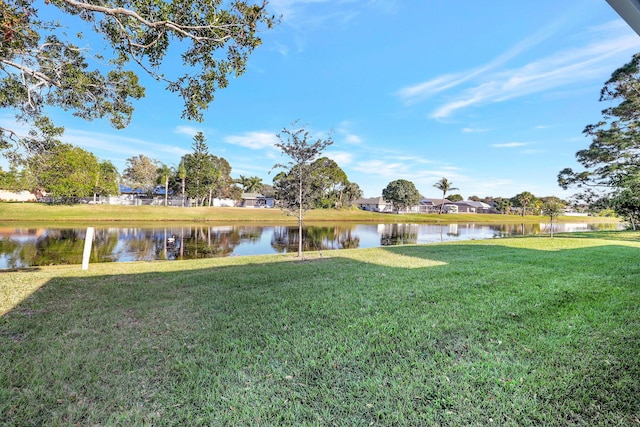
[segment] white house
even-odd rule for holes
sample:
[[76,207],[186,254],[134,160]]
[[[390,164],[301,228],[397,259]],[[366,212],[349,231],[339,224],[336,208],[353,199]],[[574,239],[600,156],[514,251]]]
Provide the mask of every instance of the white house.
[[457,206],[457,213],[491,213],[491,206],[485,203],[477,201],[465,200],[467,201],[451,202],[448,204]]
[[385,199],[381,196],[377,197],[371,198],[362,198],[358,199],[353,202],[354,205],[358,206],[358,208],[363,210],[375,212],[393,212],[393,207],[391,203],[384,200]]

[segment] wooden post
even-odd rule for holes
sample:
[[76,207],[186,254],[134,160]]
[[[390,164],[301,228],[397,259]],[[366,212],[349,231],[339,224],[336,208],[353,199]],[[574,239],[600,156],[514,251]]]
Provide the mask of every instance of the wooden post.
[[89,260],[91,252],[92,243],[94,235],[94,227],[88,227],[86,232],[85,239],[82,266],[82,270],[88,270],[89,264]]

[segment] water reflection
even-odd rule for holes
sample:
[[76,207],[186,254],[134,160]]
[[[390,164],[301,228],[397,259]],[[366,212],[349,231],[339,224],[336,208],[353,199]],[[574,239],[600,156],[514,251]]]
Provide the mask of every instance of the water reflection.
[[383,224],[379,227],[380,237],[380,244],[383,246],[409,244],[413,244],[417,243],[419,230],[420,226],[416,224]]
[[[303,227],[303,251],[314,251],[357,248],[359,247],[360,239],[353,234],[355,226],[331,226],[315,227]],[[297,252],[299,239],[299,231],[298,227],[284,227],[274,227],[271,243],[272,248],[278,253],[293,252]]]
[[[109,262],[190,259],[244,255],[297,252],[299,233],[296,226],[234,226],[200,226],[140,228],[96,228],[90,262]],[[305,227],[303,231],[304,251],[316,251],[463,240],[500,238],[507,236],[549,234],[549,224],[479,224],[471,223],[442,225],[424,224],[340,224]],[[0,268],[21,268],[31,266],[71,264],[81,264],[86,229],[75,228],[22,228],[18,229],[0,228]],[[554,232],[587,231],[597,229],[617,229],[621,224],[560,224],[554,227]]]

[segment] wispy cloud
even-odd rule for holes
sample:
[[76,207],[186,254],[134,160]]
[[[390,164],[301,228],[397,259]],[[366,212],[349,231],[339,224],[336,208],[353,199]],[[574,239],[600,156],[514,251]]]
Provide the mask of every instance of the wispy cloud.
[[640,39],[635,35],[621,37],[599,41],[585,47],[562,52],[516,69],[501,71],[488,76],[482,81],[458,95],[458,99],[447,103],[439,107],[431,114],[432,118],[439,119],[447,117],[457,110],[474,105],[492,102],[499,102],[572,84],[583,81],[588,81],[606,74],[611,71],[611,57],[624,53],[635,52],[640,46]]
[[474,78],[506,64],[510,60],[552,36],[555,31],[560,27],[563,20],[559,20],[543,28],[486,64],[464,72],[446,74],[424,82],[415,85],[400,89],[396,94],[407,104],[413,104],[421,101],[437,93],[442,92],[460,85]]
[[349,134],[345,136],[345,142],[351,144],[361,144],[362,142],[362,138],[357,135],[353,134]]
[[325,156],[333,160],[342,167],[351,164],[353,161],[353,154],[348,152],[340,151],[329,151],[325,153]]
[[182,126],[178,126],[174,129],[174,133],[179,134],[187,135],[193,137],[201,130],[191,126],[180,125]]
[[623,59],[640,49],[640,38],[617,21],[612,23],[587,30],[588,42],[582,46],[564,50],[515,68],[503,68],[510,60],[549,37],[558,26],[553,25],[522,42],[487,64],[469,71],[444,75],[416,85],[401,89],[396,93],[407,104],[419,102],[445,91],[450,91],[461,85],[462,90],[449,96],[449,100],[439,106],[429,116],[435,119],[442,119],[450,116],[457,111],[471,106],[504,101],[598,78],[611,72],[612,64],[620,64]]
[[224,138],[224,142],[229,144],[236,145],[256,150],[267,148],[271,148],[280,141],[274,133],[262,131],[254,131],[252,132],[246,132],[241,135],[232,135]]
[[269,5],[276,15],[282,17],[283,22],[295,29],[306,30],[323,27],[329,25],[335,26],[340,25],[346,25],[355,19],[361,12],[363,6],[370,6],[361,0],[270,0]]
[[464,133],[482,133],[491,131],[489,129],[479,128],[475,128],[465,127],[467,128],[463,128],[462,131]]
[[[313,22],[326,22],[331,18],[334,22],[341,22],[346,23],[359,13],[364,8],[371,8],[384,13],[391,13],[395,12],[398,0],[270,0],[269,5],[278,16],[282,16],[286,22],[295,19],[296,21]],[[321,12],[317,9],[324,4],[329,6]],[[313,11],[309,10],[310,5],[314,7]]]
[[520,147],[528,145],[528,143],[518,142],[510,142],[506,143],[501,143],[493,144],[490,146],[497,148],[513,148]]
[[66,129],[63,140],[74,145],[87,149],[95,153],[100,157],[104,156],[109,159],[118,162],[124,159],[135,155],[153,153],[152,157],[157,160],[171,164],[173,159],[179,159],[190,151],[173,145],[168,145],[151,142],[142,139],[126,137],[117,134],[93,132],[75,129]]
[[[369,9],[386,15],[395,13],[398,0],[269,0],[269,7],[273,10],[275,15],[282,18],[282,24],[288,27],[287,36],[291,38],[287,41],[278,43],[275,50],[285,57],[292,51],[300,53],[305,50],[309,33],[333,31],[341,27],[349,27]],[[289,47],[290,43],[295,47]]]

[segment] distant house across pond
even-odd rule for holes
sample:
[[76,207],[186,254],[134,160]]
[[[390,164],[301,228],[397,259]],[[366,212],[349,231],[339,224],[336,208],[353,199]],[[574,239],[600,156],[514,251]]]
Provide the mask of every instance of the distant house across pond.
[[[401,212],[410,213],[439,213],[442,204],[444,204],[442,211],[444,213],[495,213],[491,206],[482,202],[468,201],[453,202],[447,199],[437,198],[422,198],[418,205],[410,207]],[[388,213],[395,212],[391,203],[385,201],[383,196],[357,199],[352,203],[360,209],[375,212],[379,212]]]
[[369,198],[361,198],[356,200],[351,203],[359,208],[359,209],[374,212],[393,212],[393,207],[391,203],[384,200],[385,199],[381,196],[377,197]]
[[448,204],[457,206],[457,213],[493,213],[492,208],[489,204],[477,201],[466,200],[466,201],[453,202],[449,202]]
[[275,200],[271,197],[267,197],[261,194],[257,193],[242,193],[242,199],[239,205],[241,207],[264,208],[273,208],[275,205]]

